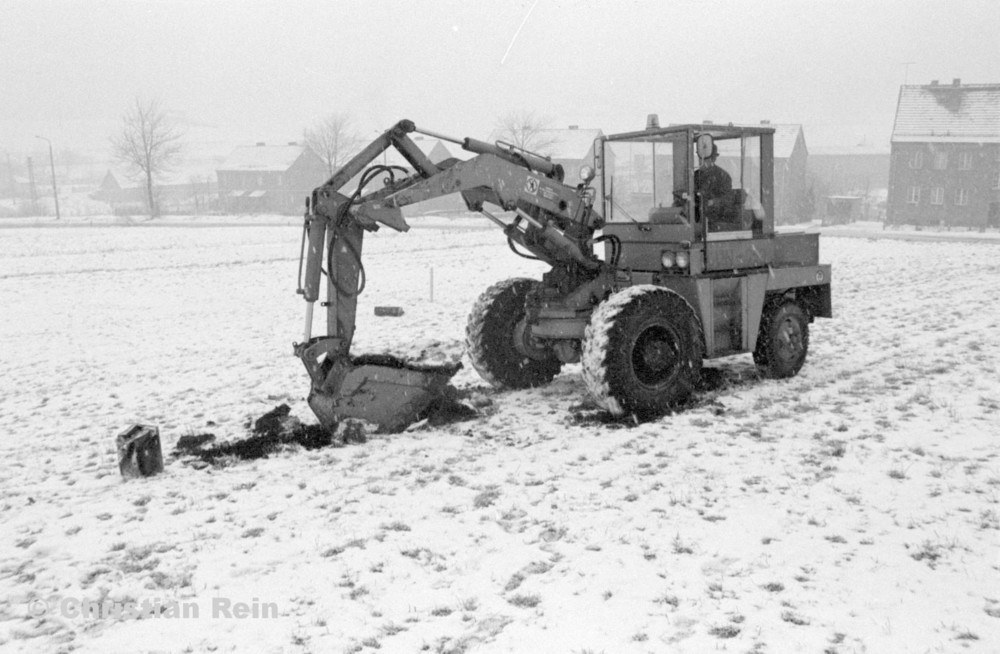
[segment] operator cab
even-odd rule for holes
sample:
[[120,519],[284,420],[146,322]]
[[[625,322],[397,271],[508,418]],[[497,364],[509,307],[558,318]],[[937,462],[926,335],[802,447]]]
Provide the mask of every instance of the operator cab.
[[773,155],[773,128],[693,124],[659,127],[653,116],[647,130],[604,137],[598,144],[603,174],[601,179],[604,216],[607,223],[644,223],[677,226],[678,239],[692,242],[756,238],[773,234],[773,204],[771,170]]

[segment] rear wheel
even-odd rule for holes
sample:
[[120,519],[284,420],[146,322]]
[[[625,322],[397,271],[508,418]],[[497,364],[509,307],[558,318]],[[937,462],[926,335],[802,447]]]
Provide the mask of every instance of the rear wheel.
[[804,363],[807,355],[809,342],[808,317],[800,305],[793,301],[784,301],[765,307],[762,317],[753,359],[761,375],[772,378],[788,378],[797,374]]
[[692,393],[699,379],[704,348],[700,322],[690,304],[674,291],[651,285],[637,285],[614,294],[596,309],[586,330],[582,356],[583,376],[589,391],[598,403],[615,415],[633,414],[643,419],[659,416],[686,400]]
[[549,383],[561,370],[562,364],[550,351],[539,348],[527,337],[525,326],[525,299],[531,290],[540,286],[540,282],[525,278],[515,278],[499,282],[490,287],[478,298],[469,316],[466,331],[467,352],[475,369],[492,386],[504,388],[531,388]]

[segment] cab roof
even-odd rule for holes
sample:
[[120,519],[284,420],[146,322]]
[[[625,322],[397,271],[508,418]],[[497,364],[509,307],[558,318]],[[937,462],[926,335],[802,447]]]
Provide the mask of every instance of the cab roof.
[[742,126],[730,124],[726,125],[711,123],[701,123],[699,124],[681,124],[610,135],[606,136],[605,140],[611,141],[624,140],[631,140],[643,137],[667,136],[685,134],[691,134],[694,139],[703,134],[710,134],[714,139],[721,140],[746,136],[758,136],[770,134],[774,134],[775,130],[774,126]]

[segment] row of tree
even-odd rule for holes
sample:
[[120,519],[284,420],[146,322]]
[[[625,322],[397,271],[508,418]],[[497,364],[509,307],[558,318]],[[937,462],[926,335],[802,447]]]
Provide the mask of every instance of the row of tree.
[[[183,132],[158,100],[136,98],[123,115],[119,132],[111,137],[113,157],[143,181],[147,204],[151,218],[160,214],[154,190],[157,179],[177,164],[182,154]],[[326,164],[330,175],[367,144],[355,128],[351,116],[345,113],[332,113],[303,131],[304,141]],[[525,150],[542,151],[553,143],[543,137],[549,121],[529,111],[510,111],[497,119],[492,138],[496,140],[505,141]]]

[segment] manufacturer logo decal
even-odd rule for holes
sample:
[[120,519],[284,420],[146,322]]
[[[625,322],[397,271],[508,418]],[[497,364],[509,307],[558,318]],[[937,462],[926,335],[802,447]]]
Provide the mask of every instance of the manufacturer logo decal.
[[538,178],[532,177],[529,176],[526,181],[524,189],[527,194],[533,195],[537,195],[539,189],[540,183]]

